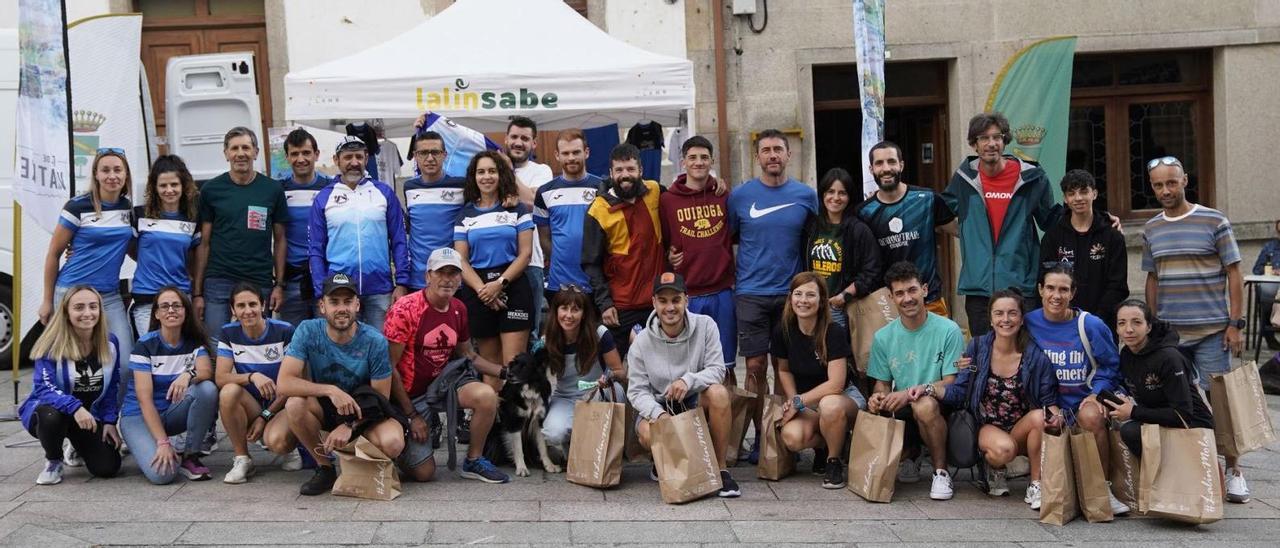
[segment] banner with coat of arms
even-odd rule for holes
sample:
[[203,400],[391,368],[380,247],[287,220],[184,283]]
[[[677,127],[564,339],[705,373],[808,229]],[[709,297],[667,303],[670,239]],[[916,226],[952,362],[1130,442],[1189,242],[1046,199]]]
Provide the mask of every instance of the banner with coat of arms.
[[[868,157],[871,147],[884,139],[884,102],[886,86],[884,76],[885,52],[885,0],[854,0],[853,12],[854,18],[854,32],[858,74],[859,94],[861,109],[861,153],[859,161],[863,183],[862,196],[868,196],[877,190],[877,185],[871,173]],[[847,189],[853,195],[853,189]]]

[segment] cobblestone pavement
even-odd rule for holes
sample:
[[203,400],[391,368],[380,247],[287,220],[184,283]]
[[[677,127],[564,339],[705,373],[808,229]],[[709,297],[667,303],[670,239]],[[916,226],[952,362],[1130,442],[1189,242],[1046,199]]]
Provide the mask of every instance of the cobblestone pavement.
[[[330,496],[300,497],[298,487],[311,472],[283,472],[255,448],[258,475],[242,486],[221,483],[232,458],[226,443],[206,461],[216,476],[211,482],[179,481],[167,486],[148,485],[127,456],[122,478],[91,480],[84,468],[67,469],[63,483],[55,486],[33,485],[43,463],[40,446],[14,421],[0,426],[0,544],[25,546],[128,545],[414,545],[507,544],[556,546],[626,544],[697,546],[740,545],[845,545],[1046,546],[1105,544],[1110,548],[1141,546],[1274,546],[1280,531],[1280,444],[1241,459],[1254,498],[1249,504],[1226,504],[1226,519],[1211,525],[1192,527],[1149,518],[1126,517],[1104,525],[1077,520],[1064,527],[1043,525],[1020,499],[1026,480],[1011,480],[1012,497],[988,498],[959,475],[954,500],[939,503],[928,498],[928,481],[899,486],[893,504],[869,504],[847,490],[824,490],[803,461],[797,474],[778,483],[756,480],[753,467],[739,466],[732,471],[744,489],[742,498],[730,500],[711,498],[680,506],[662,505],[656,485],[647,479],[647,464],[628,464],[621,487],[604,491],[577,486],[539,470],[503,486],[458,479],[455,473],[441,471],[437,482],[405,485],[402,497],[387,503]],[[1270,399],[1272,414],[1280,425],[1280,396]]]

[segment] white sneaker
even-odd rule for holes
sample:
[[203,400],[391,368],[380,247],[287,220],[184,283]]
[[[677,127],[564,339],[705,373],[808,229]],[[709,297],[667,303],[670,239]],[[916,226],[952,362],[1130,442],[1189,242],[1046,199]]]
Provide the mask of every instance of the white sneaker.
[[233,458],[232,466],[230,470],[223,479],[224,483],[231,484],[244,484],[255,472],[255,467],[251,457],[238,455]]
[[1031,510],[1040,510],[1042,499],[1040,481],[1034,481],[1029,484],[1024,498],[1024,502],[1030,505]]
[[302,469],[303,464],[301,455],[297,450],[293,450],[282,457],[281,469],[285,471],[297,471]]
[[37,476],[36,485],[53,485],[62,482],[63,461],[51,460],[47,461],[46,468]]
[[1114,496],[1113,492],[1110,490],[1111,482],[1107,482],[1108,486],[1109,503],[1114,516],[1118,516],[1128,514],[1131,510],[1131,508]]
[[1006,469],[1002,469],[988,468],[986,476],[988,487],[988,494],[991,496],[1007,496],[1010,492],[1008,487]]
[[1246,503],[1250,501],[1250,493],[1245,480],[1241,472],[1238,467],[1231,467],[1226,469],[1226,498],[1228,502],[1237,503]]
[[907,459],[900,463],[897,479],[898,483],[915,483],[919,481],[920,477],[917,462],[913,459]]
[[68,439],[64,439],[63,446],[63,464],[67,467],[79,467],[84,466],[84,461],[79,457],[78,453]]
[[934,471],[930,494],[930,498],[934,500],[948,500],[952,498],[953,494],[953,489],[952,480],[948,472],[942,468]]

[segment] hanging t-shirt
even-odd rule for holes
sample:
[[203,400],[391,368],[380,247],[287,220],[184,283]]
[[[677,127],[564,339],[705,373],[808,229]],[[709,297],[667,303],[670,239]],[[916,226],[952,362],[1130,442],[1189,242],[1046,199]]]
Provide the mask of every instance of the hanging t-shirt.
[[273,281],[273,224],[288,224],[287,205],[282,185],[260,173],[248,184],[243,186],[233,183],[228,173],[224,173],[204,183],[199,193],[199,215],[202,223],[211,223],[212,227],[205,276],[226,278],[254,283],[261,287],[270,287]]
[[139,206],[134,210],[133,225],[137,239],[136,248],[137,265],[131,291],[133,295],[154,296],[162,287],[173,285],[185,292],[190,292],[190,278],[188,264],[189,251],[199,243],[201,235],[198,229],[198,221],[189,219],[182,212],[161,212],[157,218],[145,218],[145,207]]
[[[796,325],[785,328],[790,330],[784,337],[783,326],[779,325],[772,334],[770,349],[770,354],[788,360],[788,368],[794,378],[797,392],[802,393],[808,392],[829,379],[828,363],[842,358],[846,359],[846,369],[850,369],[853,354],[847,330],[834,322],[829,322],[825,333],[826,361],[822,361],[817,354],[812,338],[803,334]],[[854,380],[846,377],[846,386]]]
[[588,391],[578,388],[578,380],[593,382],[597,381],[608,370],[603,358],[606,353],[616,350],[616,345],[613,337],[606,326],[601,325],[597,330],[596,356],[589,370],[584,374],[579,374],[577,359],[577,343],[571,344],[564,349],[564,371],[556,381],[553,393],[555,397],[574,399],[580,399]]
[[469,246],[469,263],[473,269],[486,269],[506,266],[513,262],[518,254],[518,236],[520,232],[533,230],[532,216],[530,210],[521,203],[511,208],[505,208],[500,204],[485,208],[480,208],[474,203],[467,203],[462,209],[454,226],[454,241],[466,241]]
[[877,380],[891,383],[894,390],[902,390],[914,386],[938,381],[946,376],[958,374],[955,363],[962,355],[965,343],[959,326],[952,320],[929,312],[924,324],[914,331],[905,328],[900,317],[875,333],[868,368],[868,376]]
[[881,250],[882,264],[891,265],[900,261],[911,261],[917,268],[928,287],[926,302],[933,302],[941,297],[942,286],[936,247],[936,228],[952,221],[956,216],[938,193],[924,187],[908,186],[906,193],[897,202],[887,203],[880,201],[875,194],[857,206],[857,214],[871,229]]
[[1012,199],[1015,187],[1020,177],[1021,170],[1019,161],[1006,158],[1005,166],[1001,173],[994,177],[988,177],[979,169],[980,182],[992,232],[992,244],[998,242],[1000,236],[1005,214]]
[[563,285],[573,284],[590,293],[590,284],[581,266],[582,242],[582,232],[587,212],[594,200],[602,179],[587,173],[582,180],[571,181],[558,177],[540,187],[535,195],[533,218],[535,223],[542,227],[549,227],[552,251],[546,286],[555,292]]
[[739,244],[736,263],[737,281],[735,293],[744,295],[773,296],[787,294],[791,278],[802,269],[805,227],[809,217],[818,214],[816,190],[792,178],[776,187],[766,185],[758,179],[753,179],[740,185],[731,192],[728,201],[730,231],[737,236]]
[[415,177],[404,182],[404,191],[407,208],[408,237],[407,241],[411,266],[409,288],[420,289],[426,286],[427,259],[436,248],[452,247],[454,232],[454,223],[464,203],[463,194],[465,179],[446,176],[436,182],[427,182],[421,177]]
[[844,260],[842,232],[840,225],[827,224],[825,229],[819,228],[814,237],[813,243],[807,250],[809,269],[827,281],[828,294],[835,295],[845,288],[836,288],[832,286],[840,271]]
[[101,395],[104,387],[104,377],[102,367],[96,353],[91,353],[88,357],[74,362],[74,375],[72,385],[72,394],[80,401],[83,408],[89,410]]
[[583,129],[583,134],[585,138],[585,145],[590,149],[596,152],[587,158],[585,168],[587,172],[602,178],[608,178],[610,169],[610,151],[620,143],[618,124],[614,123],[603,126]]
[[323,318],[303,320],[297,327],[285,355],[304,361],[312,383],[336,385],[349,395],[358,387],[367,385],[374,380],[386,379],[391,376],[387,339],[373,327],[364,323],[358,323],[354,338],[343,345],[330,340],[326,330],[327,320]]
[[[160,329],[146,334],[134,345],[129,362],[129,370],[148,372],[152,378],[152,399],[156,410],[161,413],[168,408],[171,403],[167,397],[169,385],[181,375],[186,375],[188,370],[194,370],[197,358],[208,356],[208,352],[202,341],[182,340],[175,346],[171,346],[164,341]],[[129,381],[121,416],[135,416],[141,414],[136,391],[136,383]]]
[[326,187],[333,183],[332,179],[316,173],[313,181],[309,184],[300,184],[294,180],[292,175],[280,181],[286,198],[288,223],[286,230],[286,238],[287,246],[286,261],[288,265],[299,267],[306,265],[309,259],[309,226],[311,211],[315,196]]
[[643,179],[657,181],[661,179],[662,148],[665,146],[662,126],[656,122],[651,121],[645,124],[636,124],[628,132],[626,142],[635,146],[640,150],[640,161]]
[[417,397],[424,393],[451,359],[459,343],[470,339],[467,309],[460,300],[451,297],[447,310],[441,311],[432,306],[426,298],[423,291],[417,291],[396,301],[388,312],[384,326],[384,332],[389,342],[404,345],[404,351],[395,366],[410,397]]
[[109,203],[101,203],[101,213],[95,212],[91,198],[87,193],[71,199],[65,203],[58,224],[72,233],[70,248],[74,251],[59,271],[56,282],[57,287],[69,287],[81,284],[89,284],[101,293],[111,293],[119,291],[120,269],[133,235],[131,224],[132,206],[126,196]]
[[[256,339],[247,335],[239,321],[224,324],[217,338],[217,357],[232,359],[236,374],[246,374],[259,373],[267,376],[273,381],[277,381],[280,364],[292,339],[294,328],[289,323],[273,319],[263,319],[266,324],[264,332]],[[256,397],[260,396],[251,382],[247,387]]]

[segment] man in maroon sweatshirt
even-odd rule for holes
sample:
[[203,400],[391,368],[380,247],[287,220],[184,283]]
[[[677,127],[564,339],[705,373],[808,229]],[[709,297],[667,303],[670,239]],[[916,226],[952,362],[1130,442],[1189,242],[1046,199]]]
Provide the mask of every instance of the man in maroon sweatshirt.
[[701,136],[692,136],[681,145],[682,165],[685,170],[661,196],[659,207],[662,229],[662,241],[667,244],[668,259],[675,270],[685,278],[689,299],[688,312],[711,316],[718,328],[727,370],[725,384],[736,385],[734,369],[737,351],[736,322],[734,309],[733,286],[735,278],[731,236],[727,223],[727,193],[720,189],[716,179],[710,175],[713,147],[709,140]]

